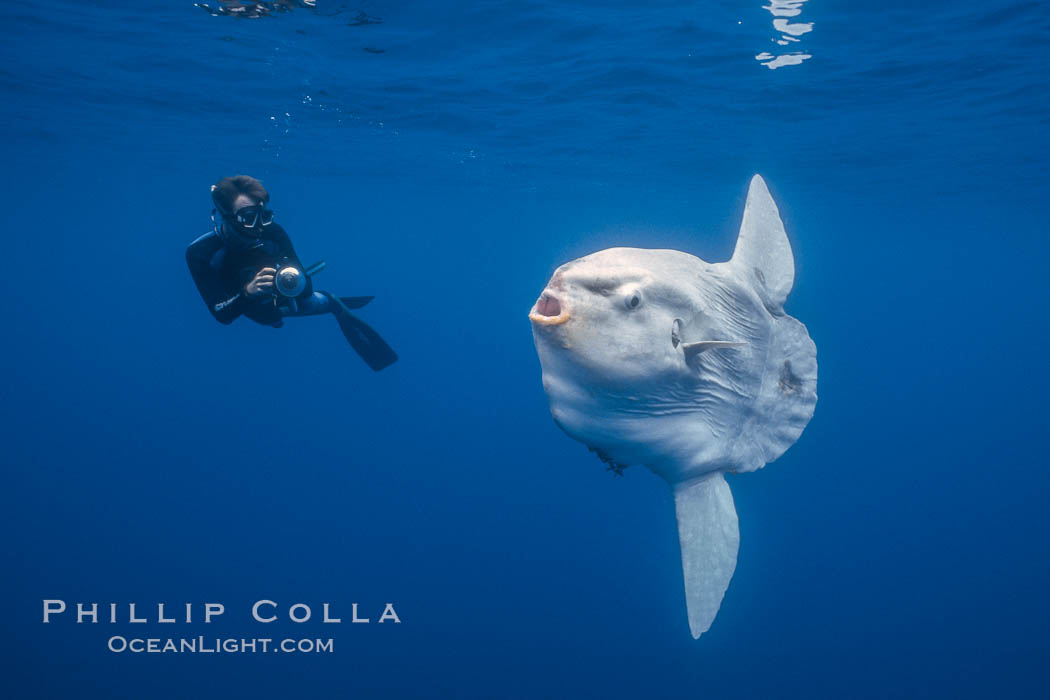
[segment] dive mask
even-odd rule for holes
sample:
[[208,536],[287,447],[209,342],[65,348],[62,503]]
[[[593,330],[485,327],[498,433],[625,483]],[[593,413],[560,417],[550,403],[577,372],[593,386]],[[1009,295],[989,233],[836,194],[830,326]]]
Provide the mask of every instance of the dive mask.
[[232,222],[240,229],[246,232],[256,232],[258,229],[272,225],[274,212],[262,205],[254,205],[241,208],[234,213],[231,218]]

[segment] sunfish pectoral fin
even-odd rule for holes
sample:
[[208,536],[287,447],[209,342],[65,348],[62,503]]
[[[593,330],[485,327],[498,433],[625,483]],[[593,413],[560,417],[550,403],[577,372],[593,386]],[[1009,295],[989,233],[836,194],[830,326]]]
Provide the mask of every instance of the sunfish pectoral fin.
[[700,480],[675,485],[674,493],[689,623],[692,635],[696,640],[709,629],[716,615],[735,569],[739,544],[738,520],[730,488],[721,472],[717,472]]
[[691,358],[707,350],[713,349],[724,348],[743,347],[747,343],[732,341],[699,341],[695,342],[687,343],[682,344],[682,348],[687,358]]

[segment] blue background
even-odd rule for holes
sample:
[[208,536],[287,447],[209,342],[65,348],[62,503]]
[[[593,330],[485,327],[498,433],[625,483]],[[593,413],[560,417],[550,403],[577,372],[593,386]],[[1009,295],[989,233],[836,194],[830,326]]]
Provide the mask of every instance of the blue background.
[[[1048,678],[1047,416],[1047,168],[1050,163],[1050,11],[1044,3],[806,3],[792,20],[813,28],[784,47],[761,0],[717,3],[510,2],[337,2],[253,21],[210,16],[188,2],[53,2],[0,5],[0,161],[3,233],[2,430],[2,635],[4,697],[931,697],[1045,697]],[[640,466],[618,479],[551,422],[525,314],[557,264],[611,245],[678,248],[717,262],[732,252],[749,176],[763,173],[778,202],[796,253],[796,285],[786,307],[816,339],[820,369],[816,415],[796,445],[764,471],[730,478],[742,526],[739,565],[714,627],[697,642],[688,635],[671,493]],[[348,349],[330,318],[292,319],[280,332],[242,320],[227,329],[211,320],[183,264],[184,246],[210,227],[208,185],[238,171],[262,178],[304,261],[328,260],[319,287],[378,298],[362,313],[401,353],[400,363],[375,375]],[[130,655],[105,651],[108,636],[334,637],[335,655]],[[41,624],[41,599],[141,605],[224,602],[228,613],[214,625]],[[249,623],[252,601],[332,603],[344,625]],[[347,625],[351,601],[373,617],[393,601],[403,624]],[[754,58],[764,51],[812,56],[772,71]]]

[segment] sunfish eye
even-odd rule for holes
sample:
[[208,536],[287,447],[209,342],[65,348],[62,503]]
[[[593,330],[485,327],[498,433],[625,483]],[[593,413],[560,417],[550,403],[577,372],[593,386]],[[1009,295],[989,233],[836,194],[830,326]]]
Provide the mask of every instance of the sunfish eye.
[[636,289],[629,289],[624,298],[625,307],[629,310],[635,310],[642,304],[642,298],[640,290],[635,288]]

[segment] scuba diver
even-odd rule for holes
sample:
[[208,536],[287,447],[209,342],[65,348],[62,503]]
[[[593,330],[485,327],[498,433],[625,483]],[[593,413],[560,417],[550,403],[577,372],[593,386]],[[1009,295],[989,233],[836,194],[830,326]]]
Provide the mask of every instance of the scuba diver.
[[280,328],[285,317],[332,314],[352,347],[373,370],[378,371],[396,361],[399,357],[374,330],[349,311],[367,305],[374,297],[340,297],[321,291],[314,291],[311,278],[325,267],[323,260],[309,267],[302,265],[285,230],[274,221],[273,211],[268,208],[269,194],[257,179],[244,175],[223,178],[211,188],[214,207],[212,213],[213,229],[191,243],[186,252],[187,263],[197,288],[212,314],[220,323],[229,324],[242,315],[260,324]]

